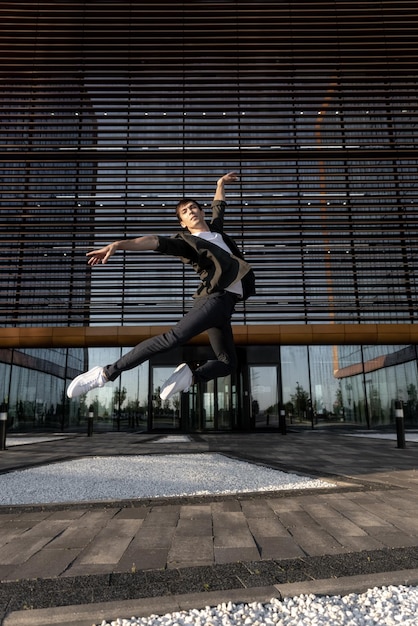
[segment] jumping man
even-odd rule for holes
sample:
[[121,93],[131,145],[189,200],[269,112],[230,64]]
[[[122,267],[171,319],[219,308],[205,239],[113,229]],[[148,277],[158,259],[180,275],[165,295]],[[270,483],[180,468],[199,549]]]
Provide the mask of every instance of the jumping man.
[[74,398],[116,379],[124,371],[129,370],[148,360],[153,355],[166,352],[186,343],[202,332],[207,331],[215,359],[208,361],[192,370],[187,363],[180,364],[162,387],[160,397],[164,400],[179,392],[188,390],[194,383],[207,381],[230,374],[236,368],[236,355],[231,324],[231,317],[237,302],[246,299],[255,293],[253,272],[234,241],[223,232],[223,226],[225,207],[225,184],[234,182],[239,178],[234,171],[219,178],[212,204],[212,215],[210,223],[206,223],[204,211],[197,201],[185,197],[177,204],[176,213],[183,231],[172,237],[149,235],[127,240],[116,241],[100,249],[87,253],[89,266],[107,262],[117,250],[140,252],[152,251],[181,258],[182,262],[191,266],[200,276],[200,284],[195,294],[192,309],[169,331],[140,343],[114,363],[103,367],[97,366],[75,378],[67,388],[68,398]]

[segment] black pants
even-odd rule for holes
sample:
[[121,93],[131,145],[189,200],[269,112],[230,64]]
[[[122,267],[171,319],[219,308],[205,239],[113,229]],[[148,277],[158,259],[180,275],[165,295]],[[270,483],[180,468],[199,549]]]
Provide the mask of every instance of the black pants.
[[231,325],[231,318],[238,297],[229,292],[224,291],[197,298],[192,309],[172,328],[167,332],[144,341],[140,343],[114,363],[105,367],[104,371],[109,380],[113,381],[124,371],[134,368],[147,360],[153,355],[165,352],[186,343],[192,338],[201,333],[207,331],[216,360],[209,360],[195,370],[194,375],[195,382],[203,381],[203,382],[227,375],[236,368],[236,354]]

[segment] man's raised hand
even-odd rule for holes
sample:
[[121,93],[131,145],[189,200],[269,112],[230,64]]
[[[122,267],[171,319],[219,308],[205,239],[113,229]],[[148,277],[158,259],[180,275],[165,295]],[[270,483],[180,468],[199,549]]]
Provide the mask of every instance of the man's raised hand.
[[230,172],[221,177],[218,182],[222,182],[221,181],[225,183],[236,182],[239,178],[239,177],[238,173],[233,171],[234,172]]

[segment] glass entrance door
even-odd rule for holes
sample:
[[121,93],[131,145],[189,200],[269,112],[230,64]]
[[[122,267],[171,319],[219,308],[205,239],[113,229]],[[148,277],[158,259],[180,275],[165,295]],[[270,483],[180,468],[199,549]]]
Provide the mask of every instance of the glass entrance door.
[[149,430],[180,430],[192,432],[223,430],[231,430],[235,424],[237,408],[237,392],[236,387],[231,385],[231,376],[192,386],[188,393],[176,394],[167,400],[161,400],[160,393],[163,384],[172,373],[175,367],[153,366],[150,383],[151,387],[151,394]]
[[163,384],[171,375],[173,371],[174,367],[157,367],[152,367],[152,374],[150,383],[151,387],[150,427],[153,431],[155,429],[168,430],[179,430],[181,422],[181,398],[179,393],[166,400],[161,400],[159,395]]
[[233,426],[233,422],[236,403],[236,392],[235,388],[231,392],[231,378],[229,376],[193,386],[188,396],[188,429],[192,431],[202,431],[231,430]]

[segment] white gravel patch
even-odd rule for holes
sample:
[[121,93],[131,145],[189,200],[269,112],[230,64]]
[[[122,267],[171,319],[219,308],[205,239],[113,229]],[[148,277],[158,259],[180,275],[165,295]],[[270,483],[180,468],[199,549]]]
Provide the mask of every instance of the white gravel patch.
[[312,594],[286,598],[282,600],[273,599],[267,604],[256,603],[242,604],[224,603],[215,607],[207,607],[202,610],[181,611],[160,616],[154,615],[149,617],[117,618],[110,622],[102,621],[99,626],[181,626],[185,625],[204,626],[244,626],[405,626],[418,625],[418,587],[390,586],[370,589],[364,594],[350,594],[346,596],[316,596]]
[[166,454],[156,455],[120,456],[87,458],[15,471],[0,475],[0,505],[44,504],[52,503],[113,500],[254,492],[335,487],[335,483],[288,473],[228,458],[220,454]]
[[191,441],[190,437],[186,435],[170,435],[162,437],[161,437],[154,441],[152,441],[153,444],[168,443],[190,443]]

